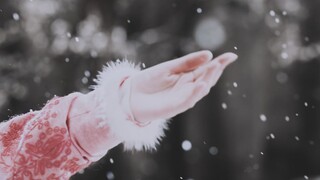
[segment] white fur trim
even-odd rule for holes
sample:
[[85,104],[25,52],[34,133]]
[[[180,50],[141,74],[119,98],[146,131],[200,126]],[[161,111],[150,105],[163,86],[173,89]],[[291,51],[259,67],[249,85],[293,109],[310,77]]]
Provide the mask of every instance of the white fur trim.
[[[94,86],[95,97],[95,101],[98,102],[98,118],[104,119],[105,125],[109,126],[112,133],[115,137],[119,138],[121,142],[123,142],[126,150],[130,149],[134,149],[138,150],[147,149],[147,150],[156,149],[156,146],[164,136],[164,130],[168,128],[168,121],[165,119],[160,119],[156,118],[147,125],[142,127],[137,125],[128,119],[131,114],[131,109],[129,103],[131,88],[131,81],[130,76],[140,72],[141,68],[128,60],[120,61],[108,63],[104,68],[103,71],[99,73],[96,86]],[[119,89],[120,84],[125,77],[130,77],[125,82],[123,86]]]

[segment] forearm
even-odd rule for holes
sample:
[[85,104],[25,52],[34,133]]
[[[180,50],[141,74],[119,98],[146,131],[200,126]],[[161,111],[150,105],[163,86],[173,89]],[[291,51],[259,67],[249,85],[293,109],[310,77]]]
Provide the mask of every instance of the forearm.
[[124,143],[126,149],[133,149],[154,148],[164,134],[163,131],[167,124],[163,118],[143,126],[136,124],[130,114],[127,99],[130,88],[126,81],[131,76],[141,70],[126,62],[114,64],[103,70],[98,78],[98,84],[93,91],[87,94],[74,93],[64,97],[51,99],[42,110],[24,115],[14,118],[2,125],[2,130],[0,148],[3,149],[0,161],[0,168],[7,179],[14,179],[18,178],[27,179],[39,179],[52,178],[67,179],[73,174],[81,169],[87,167],[90,163],[98,160],[106,154],[108,150],[121,143]]

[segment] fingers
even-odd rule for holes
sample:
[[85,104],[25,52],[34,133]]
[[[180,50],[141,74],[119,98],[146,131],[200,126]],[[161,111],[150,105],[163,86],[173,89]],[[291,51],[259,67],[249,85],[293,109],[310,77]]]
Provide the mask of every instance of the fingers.
[[[209,85],[213,86],[217,80],[215,79],[219,78],[222,72],[229,64],[233,62],[237,59],[237,55],[236,55],[232,53],[226,53],[217,57],[213,60],[207,65],[205,67],[205,72],[203,72],[201,73],[205,75],[200,79],[197,81],[202,80],[209,84]],[[199,70],[201,69],[199,68],[198,68]],[[196,69],[195,71],[197,71]]]
[[198,82],[202,81],[208,84],[207,89],[204,90],[202,96],[199,97],[199,100],[209,93],[210,89],[215,85],[221,76],[224,70],[229,64],[233,62],[237,59],[237,55],[236,55],[232,53],[226,53],[219,56],[212,61],[211,61],[209,65],[206,65],[205,73],[202,74],[204,74],[201,78],[197,79]]
[[207,86],[204,82],[200,82],[198,83],[188,83],[183,87],[173,93],[171,98],[166,107],[168,107],[168,112],[170,112],[173,114],[168,114],[168,117],[172,117],[191,108],[199,101],[199,97],[206,88]]
[[206,63],[210,61],[211,60],[213,56],[211,52],[206,50],[202,51],[201,51],[193,53],[187,55],[174,60],[169,61],[162,64],[160,68],[161,68],[164,70],[169,70],[170,73],[174,74],[178,73],[187,72],[195,69],[201,65]]
[[154,66],[147,69],[143,70],[144,74],[148,74],[148,77],[143,78],[146,79],[152,79],[161,77],[166,76],[171,76],[170,80],[176,80],[176,77],[170,75],[175,75],[183,72],[187,72],[195,69],[201,65],[206,63],[210,61],[212,58],[212,53],[209,51],[205,50],[203,51],[195,52],[171,61],[164,62]]
[[238,57],[236,54],[228,52],[229,53],[225,53],[215,58],[213,61],[217,61],[221,64],[223,69],[227,67],[230,64],[235,61]]

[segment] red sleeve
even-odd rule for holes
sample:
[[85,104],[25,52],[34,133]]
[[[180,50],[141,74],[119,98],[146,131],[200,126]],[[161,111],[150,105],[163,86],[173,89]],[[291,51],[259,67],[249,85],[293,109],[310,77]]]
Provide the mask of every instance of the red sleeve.
[[41,111],[37,111],[18,116],[6,122],[0,124],[0,145],[1,153],[0,164],[1,178],[8,179],[20,180],[31,179],[29,180],[44,179],[53,180],[68,179],[71,175],[89,165],[90,161],[81,154],[78,145],[73,142],[70,136],[68,124],[68,112],[73,101],[79,96],[78,92],[65,97],[52,99]]
[[158,119],[144,126],[135,123],[131,115],[129,106],[131,89],[129,77],[139,72],[140,68],[125,60],[120,63],[109,63],[98,76],[97,84],[92,92],[87,94],[73,93],[67,96],[53,99],[47,103],[43,109],[13,118],[6,122],[0,124],[0,175],[1,179],[22,180],[56,180],[67,179],[76,172],[86,167],[92,162],[97,161],[105,155],[107,151],[120,143],[124,143],[125,149],[134,149],[138,150],[147,149],[154,149],[164,135],[164,131],[167,127],[167,121],[164,119]]

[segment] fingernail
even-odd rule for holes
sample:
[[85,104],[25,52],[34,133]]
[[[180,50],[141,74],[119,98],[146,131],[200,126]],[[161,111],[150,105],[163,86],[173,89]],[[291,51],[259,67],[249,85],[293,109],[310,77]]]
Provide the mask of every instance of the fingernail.
[[232,62],[236,60],[238,57],[236,54],[232,53],[227,53],[228,59],[229,60]]
[[223,61],[219,61],[221,62],[219,63],[225,67],[227,66],[236,60],[238,57],[236,54],[232,53],[226,53],[227,54],[224,54],[225,58]]
[[208,50],[204,50],[205,54],[206,52],[209,60],[210,58],[210,61],[213,57],[213,56],[212,52]]

